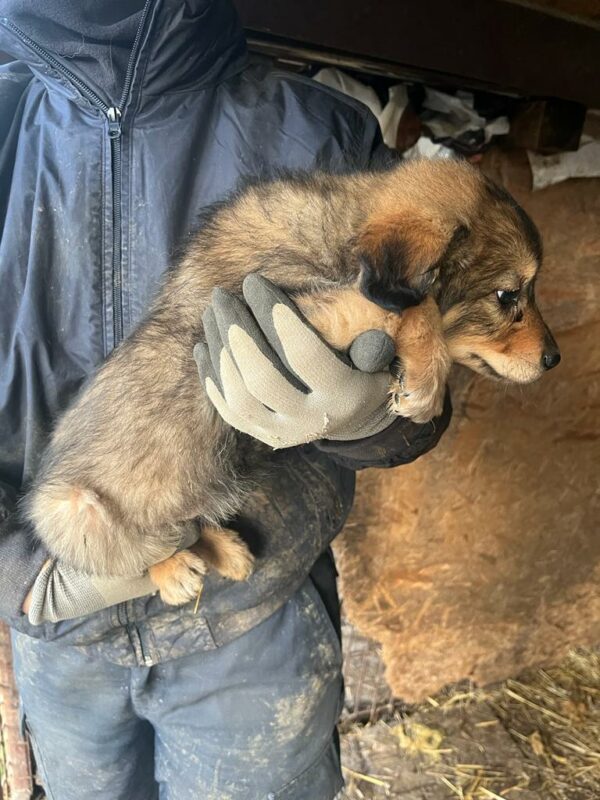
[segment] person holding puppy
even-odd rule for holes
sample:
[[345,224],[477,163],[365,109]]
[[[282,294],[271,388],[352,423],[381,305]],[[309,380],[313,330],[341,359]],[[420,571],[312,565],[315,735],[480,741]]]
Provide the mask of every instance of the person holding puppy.
[[[0,0],[0,49],[14,59],[3,66],[0,87],[0,285],[0,613],[13,627],[14,664],[24,712],[47,797],[63,800],[88,796],[104,800],[285,798],[289,800],[330,800],[342,790],[335,725],[342,703],[341,655],[335,566],[328,546],[351,511],[355,470],[370,466],[391,467],[407,463],[435,446],[451,418],[448,399],[442,417],[424,426],[382,415],[366,424],[359,397],[333,440],[312,441],[301,404],[290,410],[288,446],[273,452],[264,480],[232,523],[256,556],[256,570],[240,584],[208,575],[199,603],[176,608],[163,604],[147,576],[124,580],[82,575],[51,559],[23,522],[16,504],[35,472],[53,422],[84,382],[144,315],[166,269],[195,228],[200,210],[226,196],[243,176],[275,174],[280,169],[362,169],[386,159],[375,120],[364,107],[306,79],[248,60],[240,24],[228,0],[127,0],[123,2]],[[357,368],[373,373],[373,391],[382,392],[378,373],[387,369],[394,352],[386,338],[374,334],[352,349]],[[268,339],[274,305],[288,301],[277,289],[251,301],[261,314],[253,318]],[[328,345],[307,336],[305,358],[318,369]],[[235,305],[217,306],[221,326],[245,324]],[[325,411],[341,388],[321,378],[319,399]],[[224,344],[215,330],[208,352],[217,363]],[[243,415],[243,408],[231,408],[230,420]]]

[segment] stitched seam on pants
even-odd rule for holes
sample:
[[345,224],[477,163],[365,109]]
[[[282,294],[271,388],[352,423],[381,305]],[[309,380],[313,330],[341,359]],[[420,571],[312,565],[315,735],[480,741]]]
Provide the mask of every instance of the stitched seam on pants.
[[36,741],[35,737],[27,721],[26,715],[23,715],[23,723],[31,745],[35,759],[36,771],[39,771],[43,782],[43,787],[48,800],[56,800],[56,797],[49,784],[48,773],[39,746]]

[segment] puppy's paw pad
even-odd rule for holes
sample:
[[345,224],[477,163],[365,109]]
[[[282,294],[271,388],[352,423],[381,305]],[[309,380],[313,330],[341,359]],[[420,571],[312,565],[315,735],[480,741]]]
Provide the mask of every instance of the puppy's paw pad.
[[390,393],[389,409],[392,413],[409,419],[420,424],[427,422],[442,413],[445,389],[441,392],[430,393],[417,390],[411,392],[406,390],[404,386],[392,386]]
[[401,405],[393,412],[398,415],[408,419],[417,424],[424,424],[429,422],[440,414],[442,412],[436,407],[429,407]]

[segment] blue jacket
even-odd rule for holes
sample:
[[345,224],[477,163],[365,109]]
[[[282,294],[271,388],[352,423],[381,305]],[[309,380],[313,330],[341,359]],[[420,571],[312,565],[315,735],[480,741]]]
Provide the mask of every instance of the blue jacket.
[[355,468],[404,463],[431,448],[444,430],[450,413],[434,427],[399,421],[383,434],[360,443],[328,443],[274,453],[276,467],[236,523],[258,551],[259,567],[248,583],[236,585],[210,575],[204,591],[201,613],[165,607],[157,596],[135,600],[77,620],[34,628],[19,611],[23,599],[47,554],[17,517],[14,504],[34,473],[53,421],[82,383],[142,317],[167,267],[192,233],[200,210],[229,193],[241,176],[266,175],[279,168],[366,168],[379,145],[377,123],[364,106],[302,77],[248,61],[240,24],[229,0],[129,0],[92,6],[61,0],[0,0],[0,49],[16,58],[0,72],[0,520],[0,614],[30,634],[86,647],[123,664],[148,663],[221,644],[261,621],[290,596],[343,525],[352,503]]

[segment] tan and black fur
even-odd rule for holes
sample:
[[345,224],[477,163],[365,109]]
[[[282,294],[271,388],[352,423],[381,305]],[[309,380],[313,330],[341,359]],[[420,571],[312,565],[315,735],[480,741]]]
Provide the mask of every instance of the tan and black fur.
[[[420,422],[440,412],[449,368],[453,359],[492,377],[525,383],[536,379],[559,355],[555,344],[534,303],[534,283],[541,259],[541,244],[535,227],[513,199],[465,163],[438,160],[413,162],[386,172],[335,176],[319,173],[250,186],[211,213],[178,267],[171,272],[146,321],[109,358],[58,423],[26,505],[26,513],[51,552],[77,568],[94,573],[137,574],[154,565],[170,542],[175,548],[188,526],[203,525],[199,544],[150,569],[167,602],[182,603],[197,594],[207,565],[236,580],[248,576],[253,558],[235,534],[218,530],[219,524],[236,512],[250,486],[259,445],[231,430],[216,413],[200,384],[192,354],[195,343],[203,339],[202,316],[215,285],[238,293],[247,273],[258,271],[293,294],[301,309],[332,345],[345,350],[361,331],[384,328],[394,339],[401,367],[391,384],[391,410]],[[508,306],[501,292],[518,293]]]

